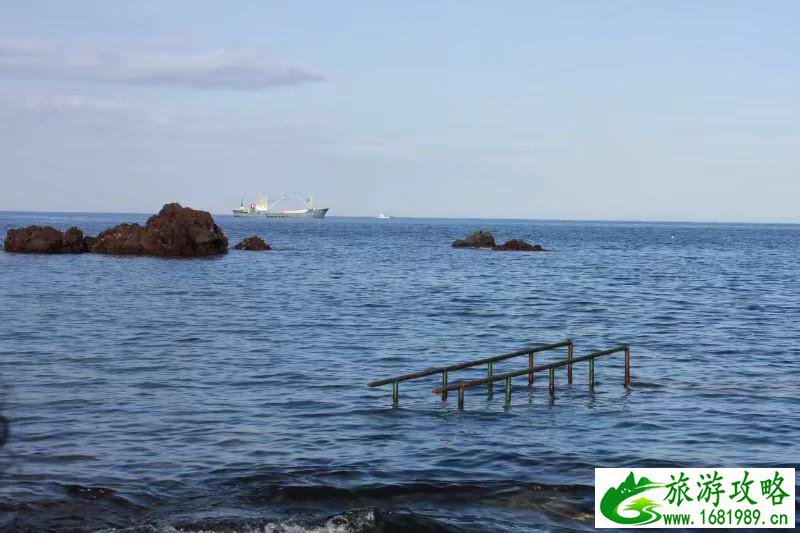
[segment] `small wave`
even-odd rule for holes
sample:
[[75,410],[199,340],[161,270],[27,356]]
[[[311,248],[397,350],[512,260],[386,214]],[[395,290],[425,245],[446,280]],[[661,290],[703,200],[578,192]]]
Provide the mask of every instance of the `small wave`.
[[214,443],[214,445],[223,447],[234,446],[239,446],[246,445],[251,442],[246,440],[241,439],[231,438]]
[[97,533],[330,533],[352,533],[412,531],[426,533],[457,533],[463,529],[417,513],[398,511],[387,511],[376,508],[364,508],[351,510],[327,516],[309,516],[301,515],[280,520],[227,517],[175,522],[171,524],[145,524],[122,528],[109,528],[99,529]]

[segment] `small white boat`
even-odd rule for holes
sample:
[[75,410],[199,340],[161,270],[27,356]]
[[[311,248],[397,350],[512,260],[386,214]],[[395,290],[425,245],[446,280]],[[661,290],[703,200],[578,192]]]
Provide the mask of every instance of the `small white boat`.
[[391,217],[386,215],[383,213],[379,213],[376,219],[385,220],[391,219]]

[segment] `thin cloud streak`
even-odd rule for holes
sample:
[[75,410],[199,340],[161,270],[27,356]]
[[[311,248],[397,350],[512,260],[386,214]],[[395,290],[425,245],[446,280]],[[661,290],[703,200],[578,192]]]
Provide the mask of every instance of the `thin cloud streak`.
[[91,98],[78,94],[67,94],[34,92],[22,94],[12,93],[0,93],[0,108],[22,109],[33,112],[57,112],[114,111],[129,110],[130,106],[115,101]]
[[223,49],[200,53],[125,53],[88,48],[70,49],[60,44],[41,41],[14,39],[0,39],[0,75],[8,77],[51,79],[98,83],[169,86],[204,89],[263,90],[274,86],[293,85],[325,80],[323,76],[301,68],[279,63],[260,54],[232,53]]

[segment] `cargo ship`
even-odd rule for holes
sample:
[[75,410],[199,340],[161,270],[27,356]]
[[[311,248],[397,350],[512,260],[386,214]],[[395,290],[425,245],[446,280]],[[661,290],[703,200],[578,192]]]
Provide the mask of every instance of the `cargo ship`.
[[[285,210],[276,210],[275,207],[289,194],[285,194],[277,200],[270,204],[268,198],[262,195],[256,202],[245,206],[243,200],[238,208],[233,209],[233,215],[239,217],[258,217],[262,216],[268,218],[310,218],[321,219],[325,217],[329,208],[314,208],[312,197],[308,197],[305,201],[305,209]],[[292,193],[301,201],[304,201],[297,193]]]

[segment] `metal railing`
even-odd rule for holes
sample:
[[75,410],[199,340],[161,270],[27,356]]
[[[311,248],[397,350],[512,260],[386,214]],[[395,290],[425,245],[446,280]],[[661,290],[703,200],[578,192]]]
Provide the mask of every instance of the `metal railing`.
[[[528,355],[528,369],[514,375],[529,374],[529,384],[533,383],[535,371],[534,362],[536,353],[552,350],[566,346],[568,350],[567,362],[568,366],[568,382],[572,384],[572,364],[574,346],[571,338],[551,344],[525,348],[509,353],[443,367],[435,367],[421,371],[375,381],[367,384],[371,388],[392,384],[392,405],[396,407],[399,402],[399,382],[406,381],[442,373],[442,386],[434,390],[441,390],[442,400],[446,400],[448,390],[455,390],[452,386],[448,386],[448,374],[453,371],[487,364],[487,379],[478,381],[489,384],[489,395],[492,396],[492,385],[494,381],[493,364],[496,362],[521,356]],[[463,399],[463,391],[460,391],[460,399]],[[463,406],[462,400],[459,404]]]
[[485,384],[490,387],[495,381],[505,380],[505,407],[509,407],[511,400],[511,382],[513,377],[529,375],[529,384],[531,383],[530,376],[538,372],[549,371],[549,392],[551,397],[555,397],[555,368],[569,366],[568,381],[571,384],[571,368],[573,364],[585,361],[589,361],[589,387],[593,390],[595,383],[594,359],[623,351],[625,355],[625,369],[624,382],[626,386],[630,386],[630,348],[626,343],[610,349],[591,353],[583,356],[573,357],[536,367],[506,373],[475,380],[437,387],[432,390],[436,394],[442,394],[444,399],[448,391],[458,391],[458,408],[463,410],[464,404],[464,393],[465,389]]

